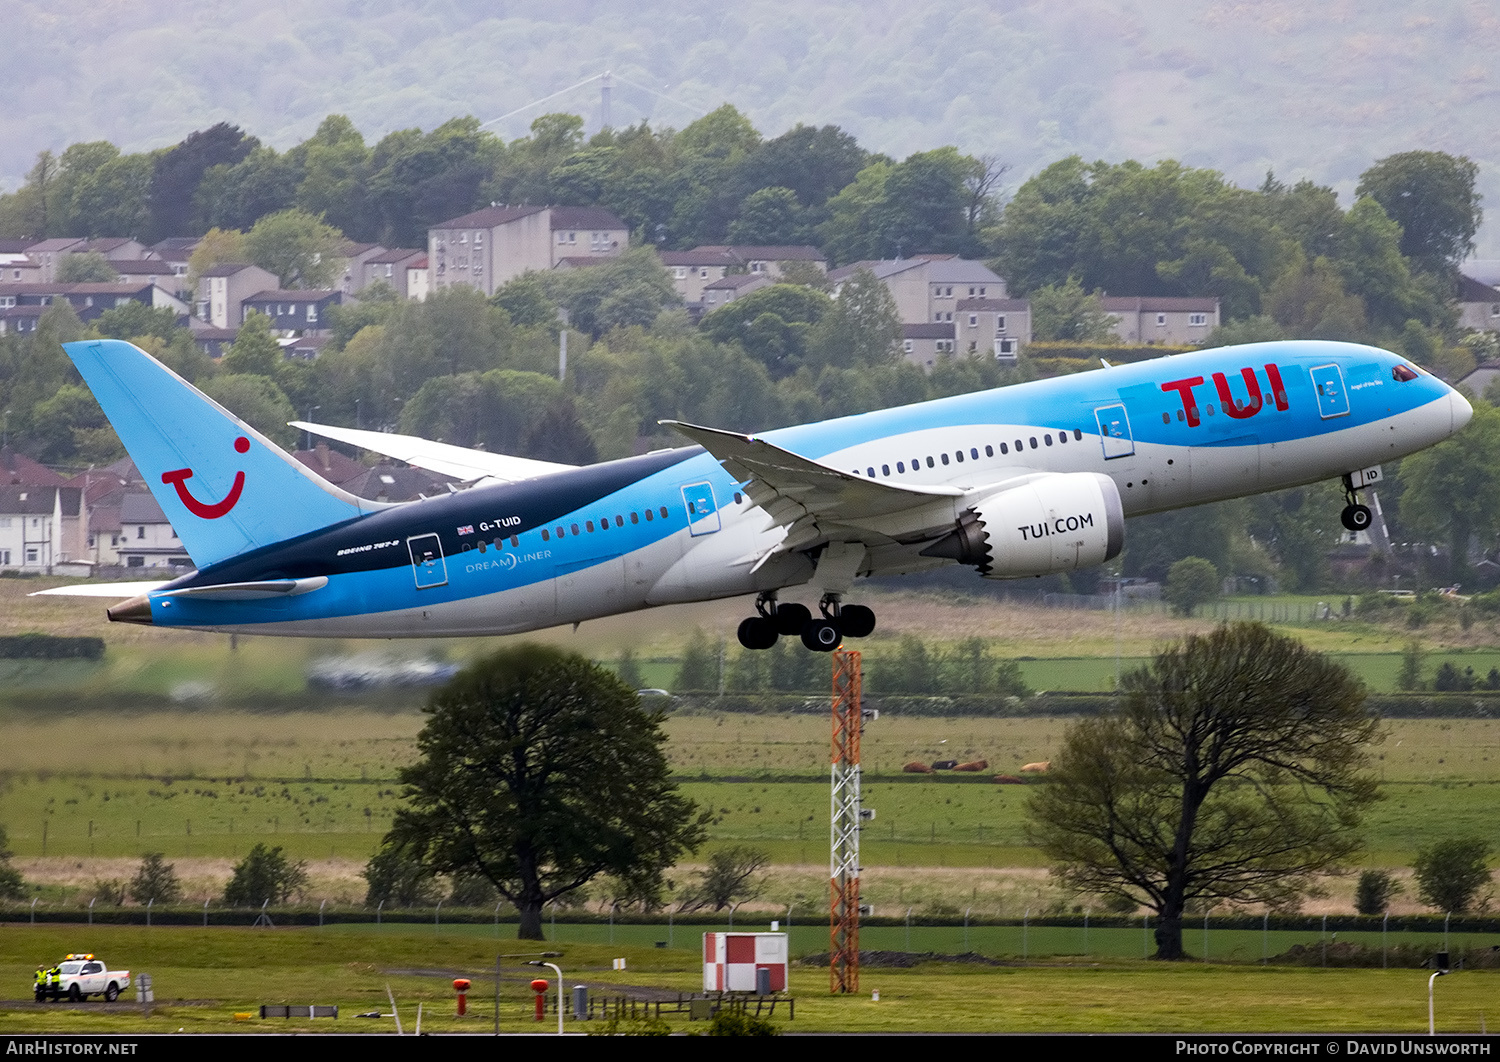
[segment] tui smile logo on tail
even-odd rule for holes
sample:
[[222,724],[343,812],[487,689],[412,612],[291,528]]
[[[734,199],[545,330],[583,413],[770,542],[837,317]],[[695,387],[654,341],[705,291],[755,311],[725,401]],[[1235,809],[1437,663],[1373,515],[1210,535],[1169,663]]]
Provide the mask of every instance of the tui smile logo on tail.
[[[185,481],[194,475],[190,467],[162,473],[162,482],[173,485],[182,503],[192,514],[204,519],[218,519],[231,511],[240,499],[246,476],[243,471],[237,471],[231,489],[223,499],[214,503],[205,503],[195,498],[186,486]],[[241,454],[247,453],[251,445],[246,437],[240,436],[234,442],[234,449]]]

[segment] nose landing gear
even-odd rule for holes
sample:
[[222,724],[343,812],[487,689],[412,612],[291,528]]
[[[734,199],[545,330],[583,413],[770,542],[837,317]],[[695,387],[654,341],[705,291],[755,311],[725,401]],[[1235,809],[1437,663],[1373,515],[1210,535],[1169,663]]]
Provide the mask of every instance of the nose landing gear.
[[1359,502],[1349,475],[1342,476],[1342,482],[1346,504],[1340,516],[1342,525],[1351,532],[1365,531],[1373,521],[1372,510]]
[[738,639],[744,648],[757,650],[770,648],[782,636],[800,636],[805,647],[813,651],[830,652],[837,648],[845,637],[867,637],[877,625],[874,612],[864,605],[841,605],[840,594],[825,594],[819,604],[819,616],[815,618],[806,606],[795,603],[778,604],[774,591],[760,594],[756,602],[757,614],[742,621],[738,629]]

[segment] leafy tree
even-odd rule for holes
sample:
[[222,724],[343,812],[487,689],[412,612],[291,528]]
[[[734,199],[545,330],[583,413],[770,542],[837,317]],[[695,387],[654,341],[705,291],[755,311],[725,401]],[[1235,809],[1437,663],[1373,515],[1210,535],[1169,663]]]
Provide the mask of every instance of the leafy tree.
[[1217,600],[1220,592],[1220,575],[1212,563],[1200,557],[1188,556],[1174,563],[1169,570],[1163,593],[1164,598],[1178,615],[1191,617],[1198,606]]
[[1472,536],[1500,524],[1500,411],[1482,402],[1475,402],[1471,422],[1453,438],[1402,460],[1398,475],[1402,490],[1399,507],[1402,523],[1415,534],[1447,541],[1450,580],[1461,583],[1468,569],[1468,552]]
[[1330,260],[1320,257],[1310,261],[1299,260],[1277,277],[1268,291],[1265,300],[1266,311],[1285,331],[1290,338],[1356,341],[1364,338],[1366,325],[1364,301],[1346,290],[1338,269]]
[[169,904],[181,899],[183,890],[181,882],[175,871],[175,865],[166,863],[162,853],[146,853],[129,885],[129,895],[135,902],[143,904],[150,902]]
[[767,1017],[751,1014],[745,1010],[726,1006],[715,1012],[706,1035],[713,1036],[747,1036],[762,1037],[780,1035],[780,1029]]
[[680,299],[653,248],[643,247],[629,250],[600,264],[581,269],[542,274],[540,278],[554,301],[567,311],[569,326],[597,337],[615,328],[651,325],[663,309],[680,304]]
[[223,229],[216,227],[209,229],[199,240],[188,261],[188,282],[190,287],[196,289],[198,278],[209,269],[219,264],[248,262],[249,256],[243,232],[237,229]]
[[1054,874],[1070,889],[1142,904],[1156,913],[1157,957],[1182,959],[1184,910],[1222,902],[1284,905],[1309,890],[1316,876],[1338,866],[1360,847],[1355,831],[1362,809],[1378,795],[1365,745],[1378,737],[1378,722],[1365,711],[1363,687],[1346,669],[1259,624],[1235,623],[1169,647],[1144,668],[1123,677],[1124,704],[1117,713],[1082,721],[1068,729],[1045,787],[1038,787],[1028,806],[1031,840],[1054,861]]
[[1402,653],[1402,660],[1396,681],[1397,688],[1408,692],[1422,689],[1424,685],[1422,677],[1425,655],[1420,643],[1414,640],[1408,642]]
[[621,682],[633,689],[640,689],[644,684],[644,678],[638,661],[633,650],[628,647],[622,650],[617,662],[615,670]]
[[441,892],[433,872],[418,858],[400,846],[386,843],[372,856],[361,875],[367,881],[367,893],[364,901],[365,907],[377,907],[383,904],[392,907],[415,907],[432,905],[440,898]]
[[758,897],[763,889],[763,882],[756,878],[771,861],[767,851],[744,845],[732,845],[717,850],[710,855],[706,865],[699,873],[697,883],[679,905],[678,911],[693,911],[708,908],[717,912]]
[[519,910],[521,939],[542,939],[542,907],[606,872],[642,891],[658,887],[666,868],[703,841],[705,816],[677,792],[665,754],[660,717],[642,710],[635,693],[608,671],[580,657],[532,644],[492,654],[469,667],[433,694],[426,710],[430,718],[418,738],[419,762],[400,771],[409,805],[397,813],[386,843],[402,845],[438,873],[479,873]]
[[675,692],[715,692],[719,686],[719,668],[722,645],[712,642],[701,629],[695,629],[693,636],[684,649],[675,680]]
[[731,244],[782,245],[804,243],[809,235],[803,219],[803,210],[794,192],[784,187],[768,187],[759,189],[746,197],[741,205],[738,217],[729,225],[727,237]]
[[270,847],[258,842],[236,866],[223,895],[223,902],[230,906],[259,906],[267,902],[282,904],[303,893],[307,887],[308,879],[305,862],[291,862],[284,854],[281,846]]
[[180,143],[156,155],[148,196],[149,228],[146,238],[149,243],[168,236],[200,234],[208,225],[200,223],[195,206],[198,188],[205,174],[212,166],[237,164],[259,143],[255,138],[246,136],[238,127],[222,122],[210,128],[192,133]]
[[717,343],[737,343],[776,378],[786,377],[797,370],[809,356],[809,345],[813,328],[833,309],[833,301],[821,292],[801,285],[773,284],[750,293],[706,315],[700,324],[702,334]]
[[1467,912],[1473,909],[1484,910],[1489,904],[1491,879],[1487,861],[1491,845],[1479,838],[1453,838],[1434,843],[1419,850],[1413,869],[1421,902],[1441,912]]
[[271,332],[271,318],[256,310],[251,310],[245,317],[230,348],[222,357],[221,366],[224,372],[257,375],[274,380],[284,357],[283,350]]
[[803,360],[812,368],[831,366],[843,368],[865,367],[891,363],[898,357],[902,332],[898,310],[888,288],[869,269],[859,268],[844,280],[831,307],[812,330]]
[[506,311],[512,323],[520,327],[541,327],[551,329],[559,324],[558,307],[549,294],[547,286],[536,272],[528,270],[505,284],[491,298],[492,304]]
[[1105,342],[1114,339],[1114,318],[1104,310],[1099,292],[1086,292],[1075,277],[1070,276],[1060,285],[1045,285],[1034,290],[1030,296],[1033,336],[1039,341]]
[[291,208],[302,175],[296,159],[291,153],[283,155],[266,146],[256,146],[246,157],[234,165],[218,164],[206,170],[195,194],[197,216],[204,224],[225,229],[245,230],[250,228],[262,217]]
[[1357,883],[1355,895],[1355,904],[1357,912],[1362,915],[1371,916],[1385,914],[1392,900],[1403,890],[1400,884],[1389,872],[1377,870],[1367,870],[1361,873]]
[[8,837],[4,828],[0,826],[0,898],[9,899],[19,899],[25,896],[27,891],[21,873],[9,864],[13,854],[8,845]]
[[132,300],[101,313],[94,323],[95,328],[102,336],[127,340],[153,335],[165,342],[171,341],[178,332],[176,313],[168,307],[154,308],[137,301]]
[[938,693],[939,675],[939,661],[920,638],[912,634],[903,634],[894,654],[882,653],[876,660],[872,672],[872,687],[884,693],[928,696]]
[[57,280],[61,283],[114,283],[118,278],[119,274],[105,256],[98,252],[83,252],[62,255],[57,264]]
[[1482,220],[1481,198],[1475,187],[1479,166],[1467,157],[1432,151],[1410,151],[1382,158],[1362,174],[1355,195],[1370,196],[1401,229],[1400,251],[1421,269],[1443,275],[1450,274],[1473,249],[1473,239]]
[[327,288],[341,269],[341,252],[345,242],[343,234],[317,217],[297,208],[293,208],[261,217],[244,237],[244,248],[252,262],[277,275],[283,288]]

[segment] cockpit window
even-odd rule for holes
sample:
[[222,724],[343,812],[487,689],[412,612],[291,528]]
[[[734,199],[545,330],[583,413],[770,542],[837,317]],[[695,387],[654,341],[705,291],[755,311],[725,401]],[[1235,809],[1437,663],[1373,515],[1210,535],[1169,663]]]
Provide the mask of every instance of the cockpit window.
[[1397,382],[1407,382],[1418,378],[1418,373],[1407,365],[1398,363],[1392,370],[1392,377]]

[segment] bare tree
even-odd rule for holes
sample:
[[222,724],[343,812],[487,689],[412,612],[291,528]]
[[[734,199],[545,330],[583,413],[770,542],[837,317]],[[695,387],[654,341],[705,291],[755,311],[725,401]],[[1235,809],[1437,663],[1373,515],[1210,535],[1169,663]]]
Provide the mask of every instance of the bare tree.
[[768,852],[748,846],[734,845],[716,851],[709,857],[707,866],[699,872],[698,883],[679,904],[679,911],[692,911],[708,907],[718,912],[737,903],[757,898],[763,889],[763,882],[757,879],[757,875],[771,860]]

